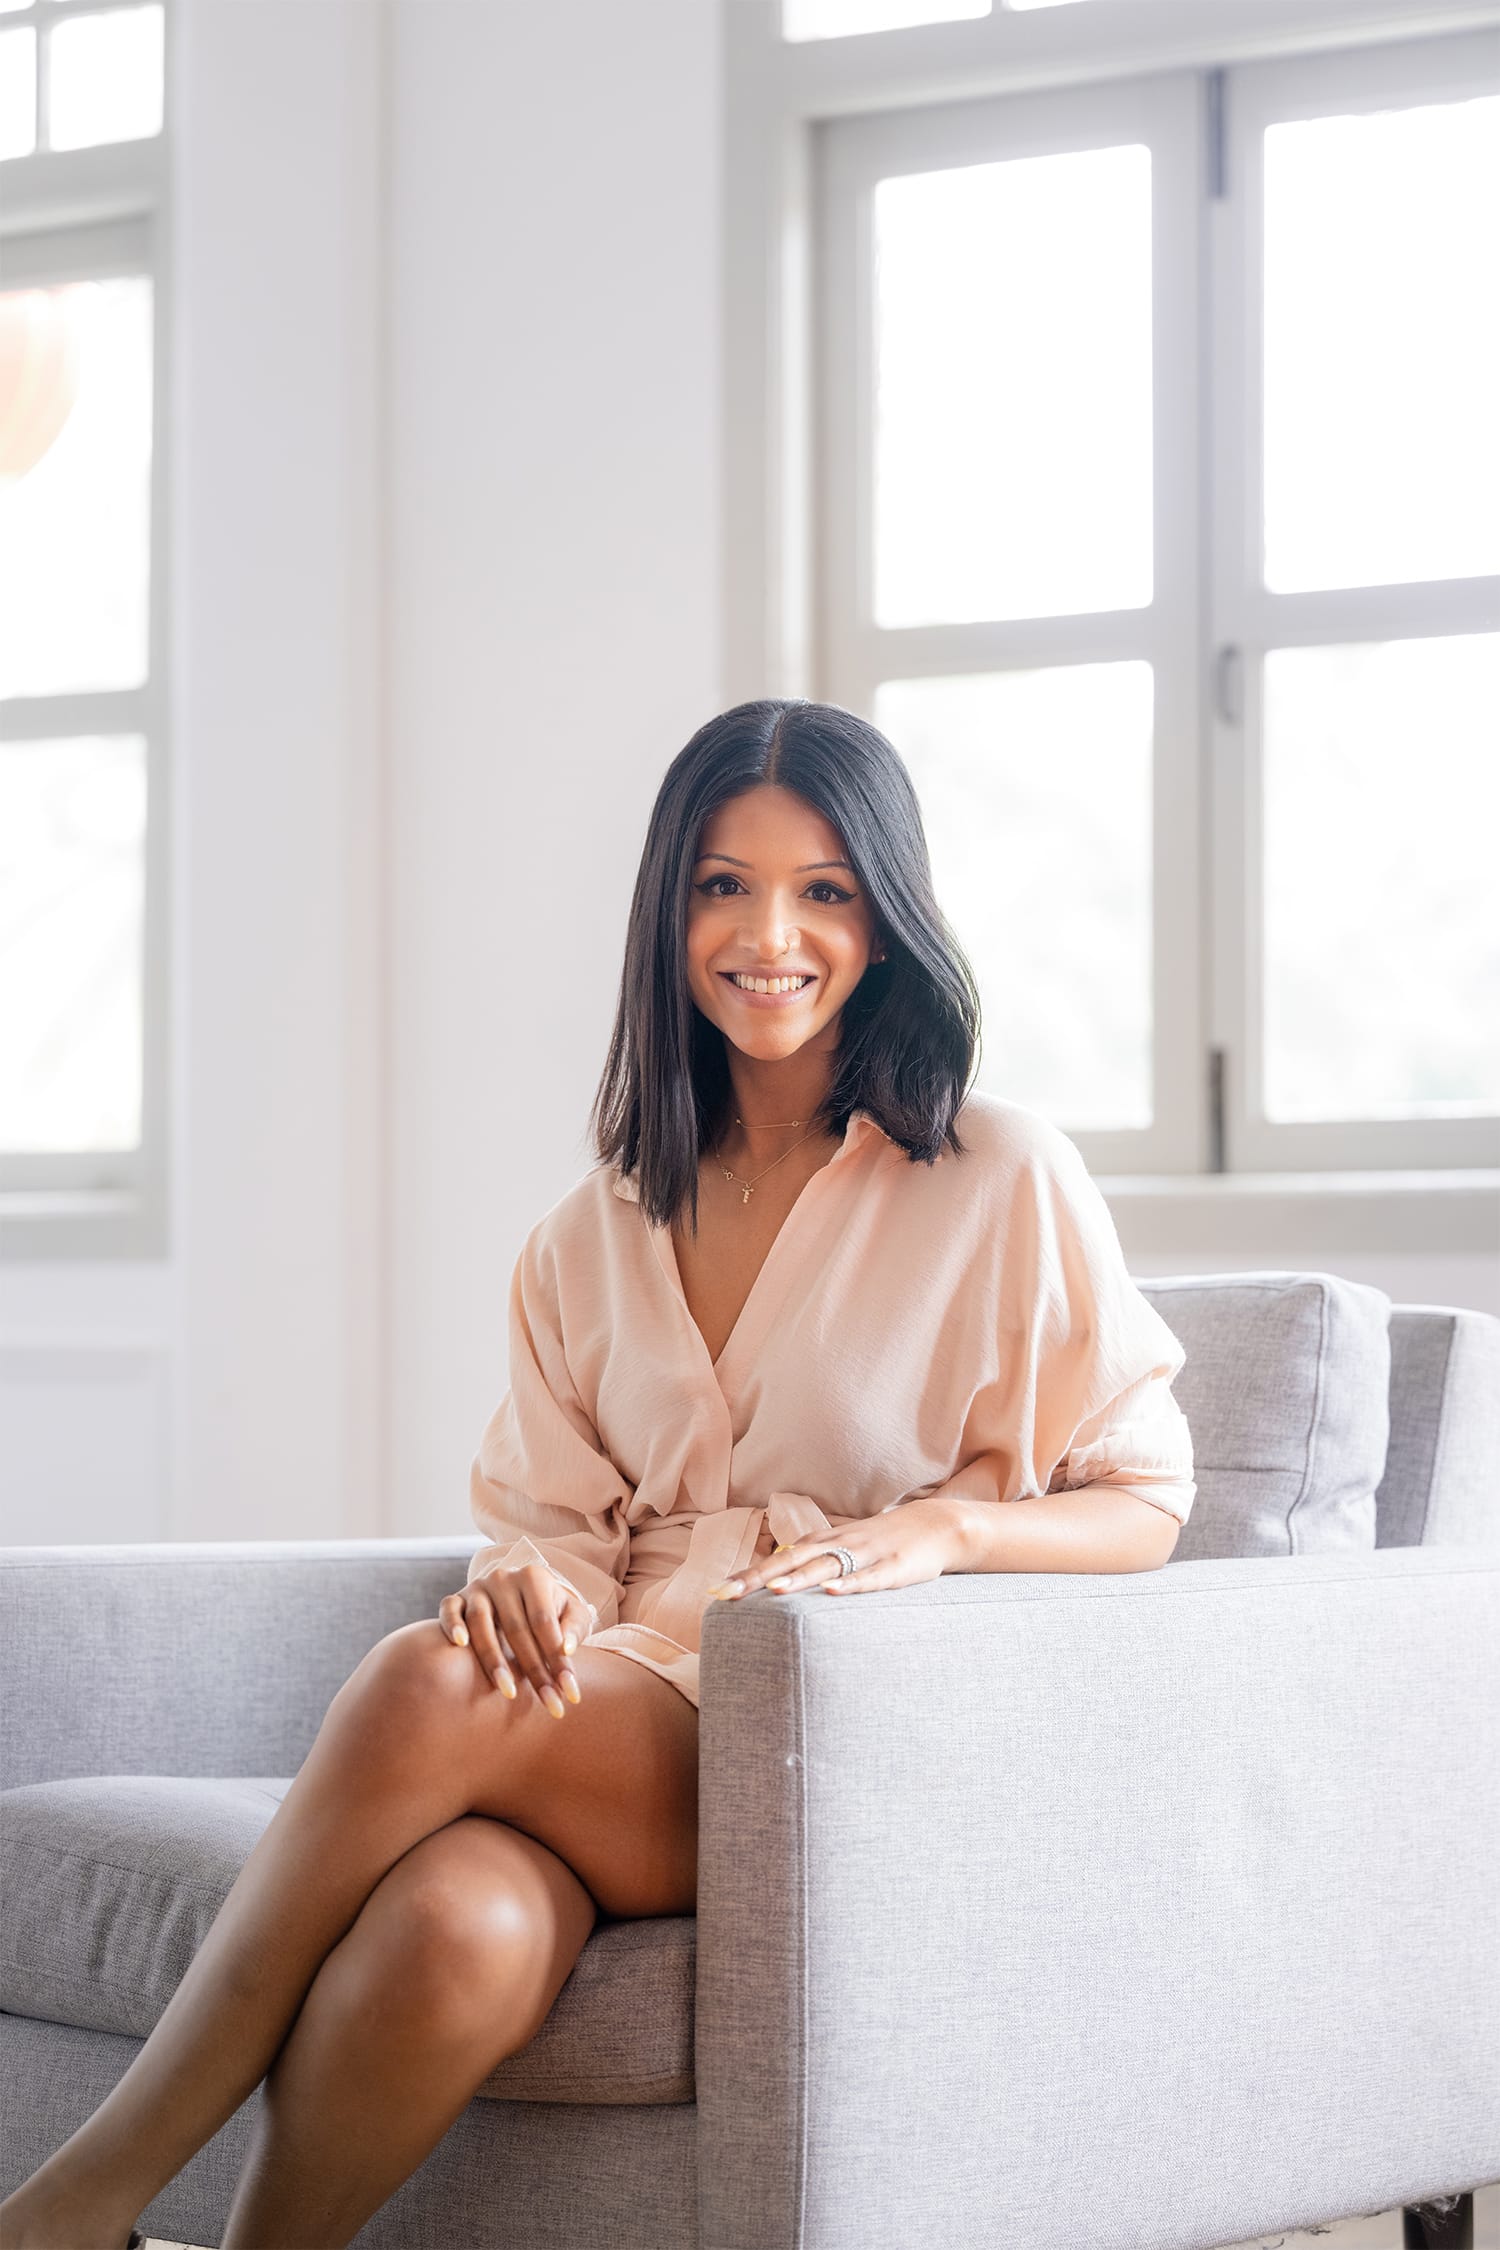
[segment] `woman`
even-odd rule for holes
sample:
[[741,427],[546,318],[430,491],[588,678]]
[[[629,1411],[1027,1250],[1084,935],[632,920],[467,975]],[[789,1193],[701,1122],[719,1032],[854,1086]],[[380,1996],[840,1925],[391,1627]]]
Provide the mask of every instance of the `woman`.
[[265,2077],[262,2125],[236,2191],[222,2250],[345,2245],[436,2144],[495,2065],[535,2035],[598,1919],[692,1912],[696,1899],[697,1646],[707,1602],[814,1590],[847,1599],[964,1570],[1122,1571],[1162,1565],[1194,1498],[1190,1436],[1170,1389],[1184,1352],[1127,1276],[1108,1211],[1067,1136],[1018,1104],[969,1093],[979,1016],[973,978],[935,902],[919,809],[904,765],[877,729],[832,705],[768,700],[741,705],[704,726],[668,768],[653,811],[630,916],[616,1026],[592,1119],[599,1163],[532,1228],[510,1287],[510,1390],[484,1434],[471,1488],[481,1546],[462,1590],[372,1648],[333,1700],[311,1751],[144,2048],[95,2115],[0,2209],[6,2250],[118,2250],[140,2211]]

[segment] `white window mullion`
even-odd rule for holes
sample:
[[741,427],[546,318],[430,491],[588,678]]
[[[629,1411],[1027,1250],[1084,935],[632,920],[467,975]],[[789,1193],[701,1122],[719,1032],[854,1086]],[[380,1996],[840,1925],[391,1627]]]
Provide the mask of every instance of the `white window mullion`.
[[1327,589],[1297,593],[1274,593],[1254,587],[1243,588],[1239,610],[1251,641],[1261,649],[1493,631],[1500,616],[1500,579],[1500,575],[1456,580],[1421,581],[1400,585]]

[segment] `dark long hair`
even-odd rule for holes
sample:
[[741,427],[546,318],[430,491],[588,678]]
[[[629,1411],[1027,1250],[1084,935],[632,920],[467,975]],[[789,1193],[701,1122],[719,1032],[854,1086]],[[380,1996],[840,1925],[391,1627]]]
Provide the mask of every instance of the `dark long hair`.
[[653,807],[631,905],[615,1024],[589,1123],[597,1156],[636,1178],[642,1214],[654,1225],[674,1224],[685,1209],[696,1234],[699,1161],[725,1123],[731,1086],[723,1031],[703,1016],[690,994],[686,952],[687,898],[703,825],[722,803],[762,784],[780,785],[806,800],[835,827],[873,909],[886,960],[870,965],[842,1010],[839,1051],[829,1092],[812,1124],[837,1134],[860,1107],[915,1161],[932,1164],[943,1143],[964,1154],[953,1119],[967,1091],[979,1047],[980,1005],[972,969],[937,904],[919,806],[906,766],[874,725],[839,706],[803,699],[760,699],[741,704],[707,722],[671,761]]

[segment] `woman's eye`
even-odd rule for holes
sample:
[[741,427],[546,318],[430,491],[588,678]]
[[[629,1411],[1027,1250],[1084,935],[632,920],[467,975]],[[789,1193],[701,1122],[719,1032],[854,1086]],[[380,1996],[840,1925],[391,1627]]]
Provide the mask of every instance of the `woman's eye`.
[[[808,886],[809,894],[820,892],[830,894],[827,898],[816,899],[815,904],[846,903],[853,894],[826,880]],[[705,896],[720,898],[730,895],[716,887],[721,884],[731,884],[738,888],[737,879],[722,874],[699,883],[697,889]]]

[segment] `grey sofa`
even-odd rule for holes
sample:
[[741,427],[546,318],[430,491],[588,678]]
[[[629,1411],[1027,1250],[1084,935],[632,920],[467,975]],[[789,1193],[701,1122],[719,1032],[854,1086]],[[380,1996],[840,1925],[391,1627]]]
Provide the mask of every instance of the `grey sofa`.
[[[702,1658],[700,1885],[697,1916],[599,1925],[542,2032],[490,2078],[439,2147],[358,2238],[378,2250],[1193,2250],[1409,2204],[1408,2239],[1461,2240],[1465,2207],[1435,2205],[1500,2177],[1500,1320],[1408,1305],[1326,1275],[1244,1274],[1142,1282],[1188,1349],[1177,1391],[1194,1431],[1200,1495],[1172,1564],[1146,1574],[958,1576],[849,1603],[763,1596],[708,1612]],[[440,1540],[15,1549],[3,1553],[2,2191],[28,2174],[103,2098],[156,2018],[306,1751],[332,1694],[370,1644],[462,1582],[472,1534]],[[259,2092],[142,2215],[147,2234],[216,2245]]]

